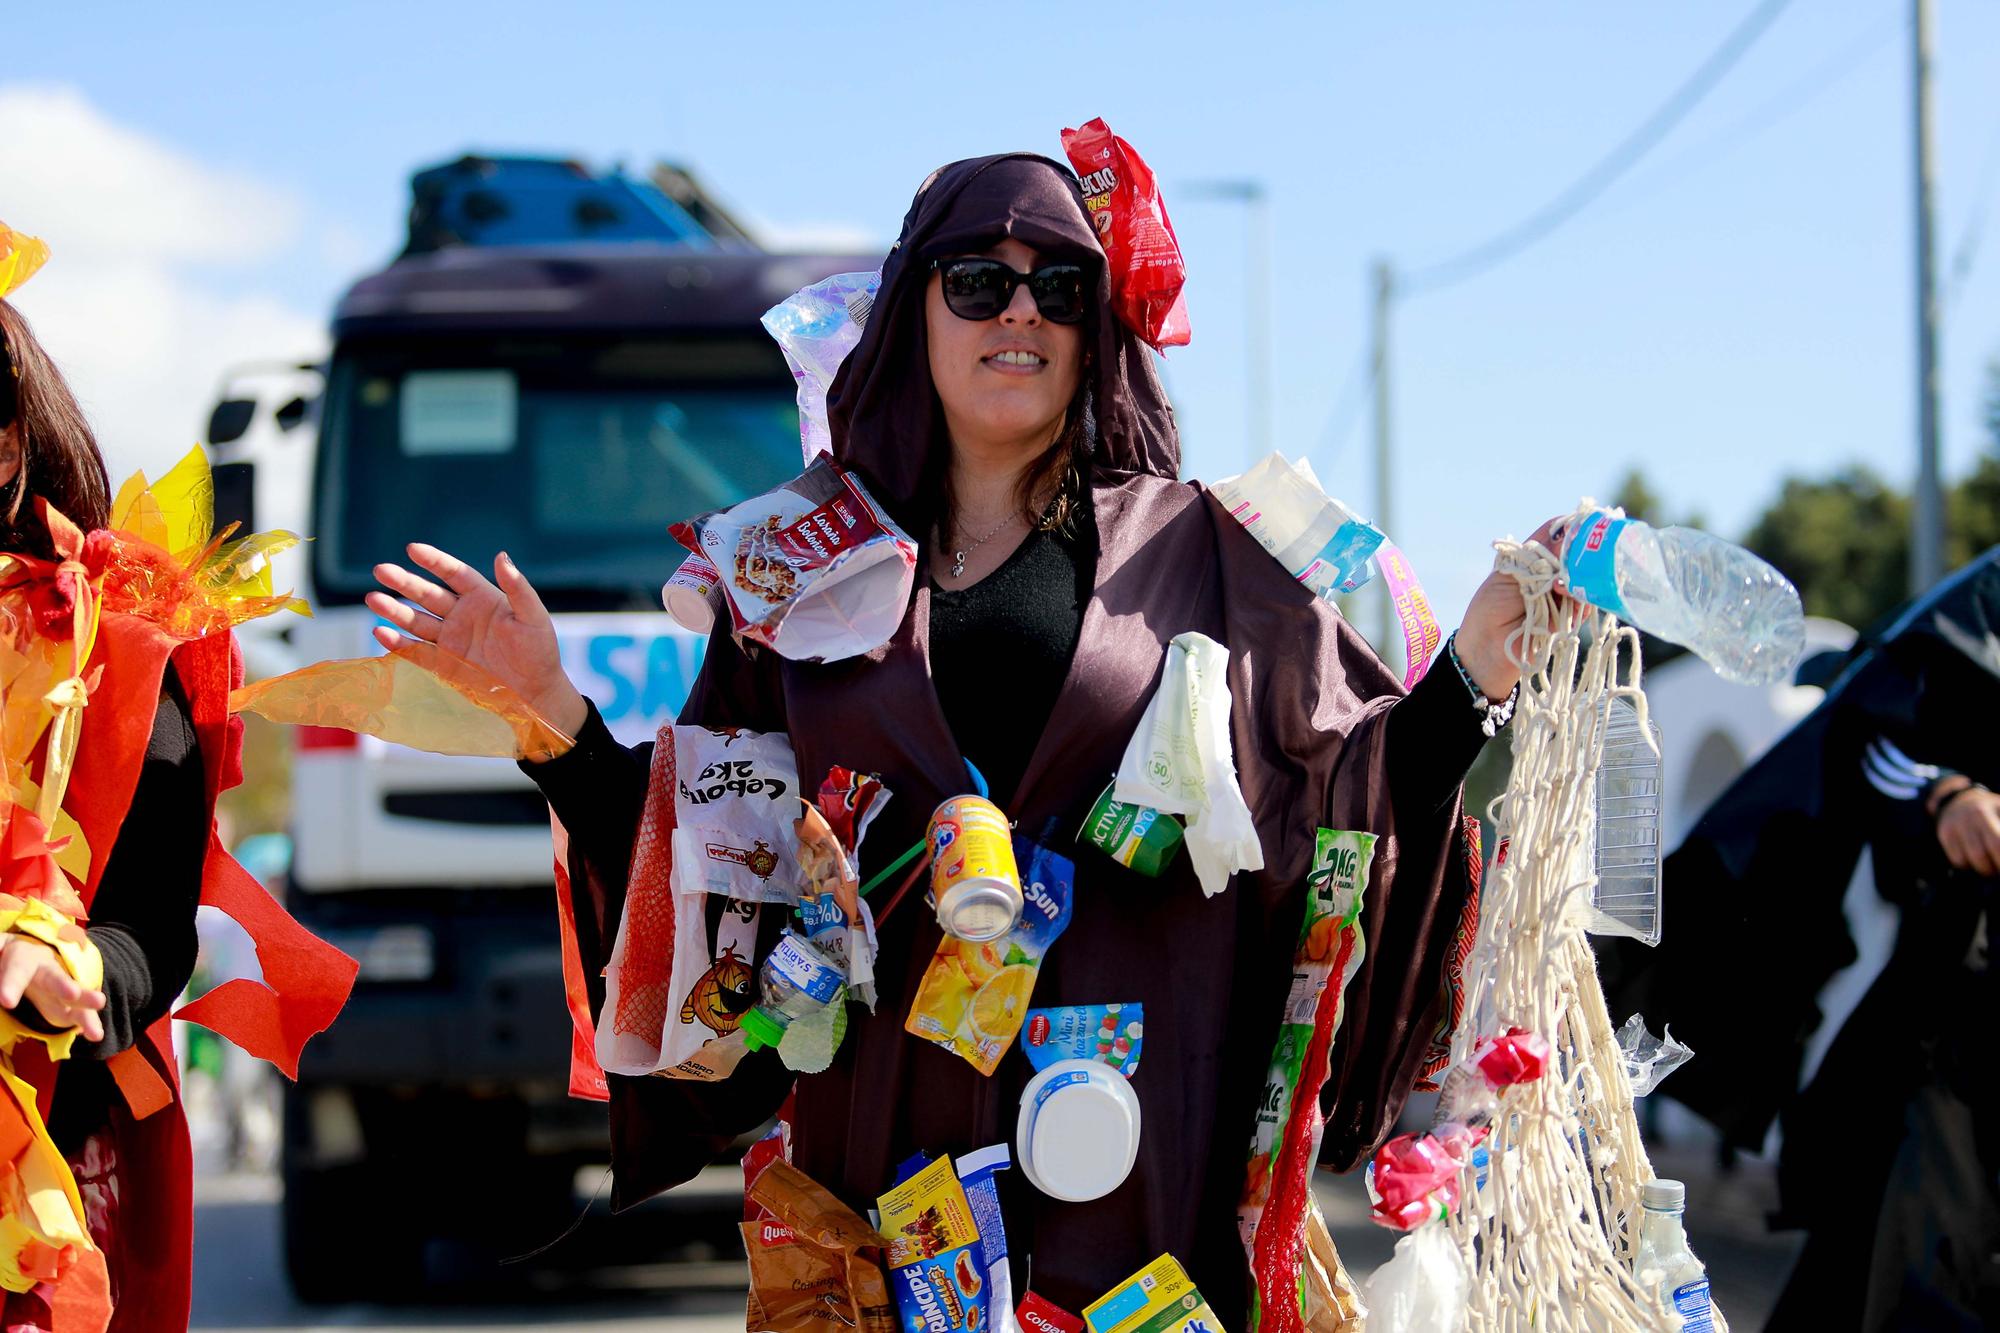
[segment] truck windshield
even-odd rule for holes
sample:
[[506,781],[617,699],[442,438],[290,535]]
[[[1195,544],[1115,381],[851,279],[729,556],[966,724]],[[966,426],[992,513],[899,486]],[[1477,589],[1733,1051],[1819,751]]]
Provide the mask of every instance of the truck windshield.
[[776,348],[760,338],[587,338],[373,340],[339,347],[329,375],[313,505],[315,588],[322,604],[353,603],[374,586],[371,567],[384,559],[407,564],[406,542],[429,541],[489,572],[496,552],[506,549],[553,607],[588,610],[658,605],[658,589],[683,555],[666,530],[670,522],[748,498],[800,471],[794,385]]

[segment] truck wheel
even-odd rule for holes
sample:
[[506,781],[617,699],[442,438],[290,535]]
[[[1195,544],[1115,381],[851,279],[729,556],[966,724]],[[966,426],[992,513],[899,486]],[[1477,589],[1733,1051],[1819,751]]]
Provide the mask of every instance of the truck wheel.
[[297,1171],[288,1165],[283,1174],[284,1193],[282,1213],[285,1266],[295,1297],[305,1304],[326,1304],[359,1301],[395,1301],[411,1299],[421,1289],[426,1238],[397,1224],[384,1181],[374,1172],[359,1167],[320,1171]]
[[325,1167],[303,1166],[308,1140],[302,1138],[306,1098],[304,1090],[291,1085],[285,1095],[285,1135],[281,1161],[283,1250],[288,1278],[296,1298],[306,1304],[407,1300],[421,1293],[427,1236],[404,1212],[389,1205],[397,1185],[388,1172],[367,1161]]

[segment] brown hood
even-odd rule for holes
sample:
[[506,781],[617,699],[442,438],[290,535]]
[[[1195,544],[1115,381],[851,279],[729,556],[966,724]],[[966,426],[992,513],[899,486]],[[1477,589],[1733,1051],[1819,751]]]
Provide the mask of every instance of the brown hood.
[[1095,259],[1098,274],[1088,375],[1089,401],[1095,422],[1094,459],[1100,468],[1176,479],[1181,459],[1173,412],[1154,368],[1151,350],[1112,313],[1108,272],[1074,174],[1049,158],[1031,154],[1008,154],[957,161],[933,173],[919,189],[885,264],[874,314],[829,391],[828,405],[835,458],[862,473],[883,502],[906,522],[945,441],[928,365],[924,297],[931,258],[986,248],[1004,238],[1015,238],[1042,251],[1082,253]]

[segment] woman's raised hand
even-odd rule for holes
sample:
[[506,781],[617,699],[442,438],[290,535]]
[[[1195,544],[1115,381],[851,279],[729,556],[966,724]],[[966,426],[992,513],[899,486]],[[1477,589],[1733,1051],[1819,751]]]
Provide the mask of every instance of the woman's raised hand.
[[[1507,640],[1525,621],[1526,608],[1519,585],[1513,576],[1494,571],[1487,576],[1473,596],[1457,634],[1456,644],[1460,659],[1488,699],[1497,701],[1505,697],[1519,680],[1519,669],[1508,654]],[[1529,539],[1558,554],[1561,546],[1555,532],[1562,518],[1552,519],[1541,525]]]
[[411,560],[442,583],[444,587],[395,564],[378,564],[373,573],[389,594],[371,591],[365,600],[371,610],[398,628],[376,627],[374,636],[386,648],[394,648],[404,635],[429,642],[482,670],[515,691],[557,728],[574,738],[588,716],[587,704],[563,671],[553,621],[531,584],[504,551],[496,557],[493,580],[443,550],[419,542],[406,547]]

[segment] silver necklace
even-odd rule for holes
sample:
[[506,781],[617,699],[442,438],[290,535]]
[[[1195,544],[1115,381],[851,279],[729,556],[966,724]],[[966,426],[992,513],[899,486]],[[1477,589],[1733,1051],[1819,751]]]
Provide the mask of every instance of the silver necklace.
[[1019,512],[1008,515],[985,534],[965,547],[954,550],[949,573],[952,578],[963,577],[967,557],[979,548],[1003,529],[1020,518]]

